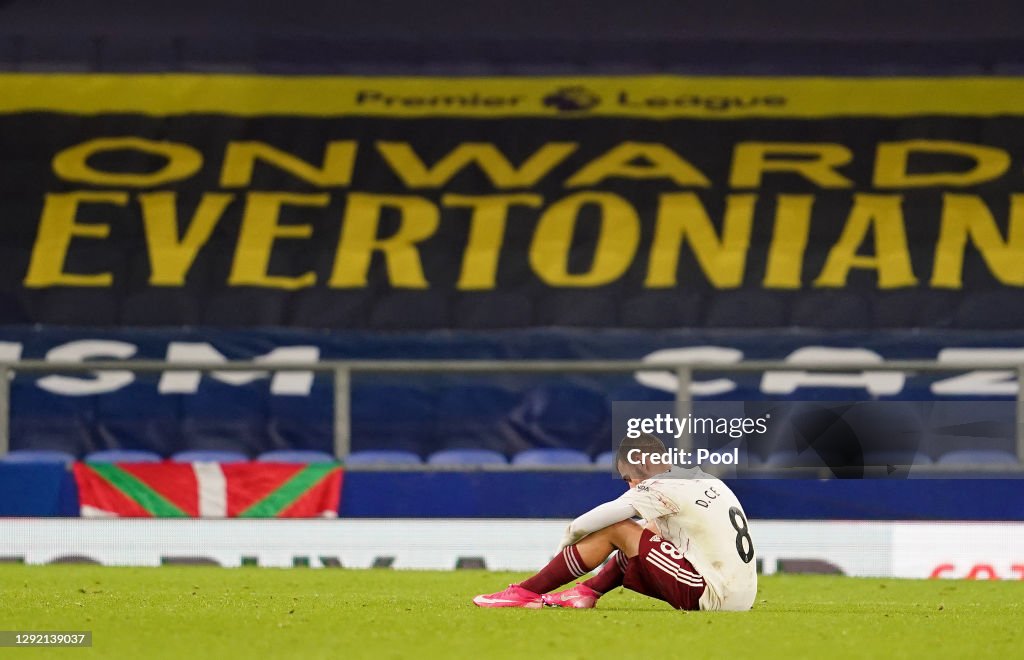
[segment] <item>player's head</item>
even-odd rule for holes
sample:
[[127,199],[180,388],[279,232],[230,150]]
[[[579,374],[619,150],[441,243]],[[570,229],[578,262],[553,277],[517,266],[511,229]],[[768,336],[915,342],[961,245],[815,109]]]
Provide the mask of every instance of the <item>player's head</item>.
[[644,433],[636,438],[625,437],[621,442],[616,454],[616,468],[621,477],[633,488],[641,482],[665,471],[665,465],[652,463],[649,458],[653,454],[662,454],[667,451],[663,442],[654,435]]

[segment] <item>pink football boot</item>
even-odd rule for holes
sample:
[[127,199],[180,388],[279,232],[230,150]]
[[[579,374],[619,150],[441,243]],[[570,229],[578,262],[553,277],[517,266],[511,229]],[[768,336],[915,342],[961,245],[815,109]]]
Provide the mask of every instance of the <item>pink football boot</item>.
[[560,592],[545,594],[541,597],[544,605],[554,607],[574,608],[585,609],[594,608],[597,600],[601,597],[601,594],[587,586],[582,584],[578,584],[571,588]]
[[492,594],[477,595],[472,602],[479,607],[497,608],[502,607],[514,607],[534,609],[538,609],[542,607],[541,595],[528,590],[518,585],[513,584],[503,591]]

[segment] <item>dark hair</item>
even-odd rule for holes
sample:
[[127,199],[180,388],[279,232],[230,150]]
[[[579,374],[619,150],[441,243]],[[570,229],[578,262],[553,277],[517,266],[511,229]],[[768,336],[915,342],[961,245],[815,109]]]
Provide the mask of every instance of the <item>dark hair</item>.
[[664,444],[658,437],[651,434],[643,433],[637,438],[624,437],[621,442],[617,450],[615,467],[621,473],[619,466],[623,464],[630,465],[628,458],[629,452],[635,449],[639,450],[642,455],[647,455],[666,452],[666,448]]

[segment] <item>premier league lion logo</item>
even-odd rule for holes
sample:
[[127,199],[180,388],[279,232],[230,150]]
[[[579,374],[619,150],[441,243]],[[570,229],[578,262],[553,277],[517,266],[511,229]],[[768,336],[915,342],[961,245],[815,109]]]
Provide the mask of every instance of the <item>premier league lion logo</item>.
[[561,87],[543,98],[544,107],[551,107],[563,112],[575,112],[588,110],[600,104],[600,97],[593,92],[581,86]]

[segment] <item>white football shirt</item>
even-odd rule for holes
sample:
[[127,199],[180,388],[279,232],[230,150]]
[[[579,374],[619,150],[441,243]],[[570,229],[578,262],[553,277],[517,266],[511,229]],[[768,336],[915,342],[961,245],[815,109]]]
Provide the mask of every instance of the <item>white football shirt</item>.
[[755,553],[746,516],[738,499],[724,482],[696,468],[688,469],[674,468],[668,472],[644,481],[621,496],[619,501],[630,505],[646,520],[655,524],[661,536],[672,542],[703,577],[707,586],[700,600],[701,610],[749,610],[756,598],[757,580]]

